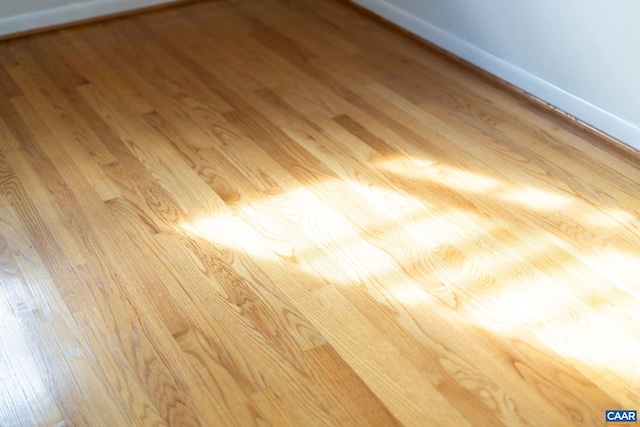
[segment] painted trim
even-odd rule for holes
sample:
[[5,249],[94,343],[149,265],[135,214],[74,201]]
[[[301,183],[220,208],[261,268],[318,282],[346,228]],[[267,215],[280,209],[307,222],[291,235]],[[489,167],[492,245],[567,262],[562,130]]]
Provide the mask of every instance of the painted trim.
[[585,123],[635,148],[640,150],[640,127],[626,121],[514,65],[480,48],[412,15],[397,7],[380,0],[349,0],[360,6],[473,64],[518,87],[536,97],[554,106]]
[[35,12],[13,16],[0,17],[0,38],[10,35],[30,32],[38,29],[54,27],[66,24],[78,22],[104,16],[115,15],[121,13],[175,2],[175,0],[85,0],[85,1],[69,4],[53,8],[41,10]]

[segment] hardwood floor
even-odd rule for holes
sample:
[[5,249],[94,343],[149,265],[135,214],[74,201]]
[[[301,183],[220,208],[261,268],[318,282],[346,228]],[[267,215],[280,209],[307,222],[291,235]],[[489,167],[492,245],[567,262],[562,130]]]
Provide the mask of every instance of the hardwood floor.
[[203,2],[0,43],[0,426],[217,426],[221,425],[332,426],[604,426],[606,409],[640,409],[640,171],[632,162],[531,109],[529,105],[349,5],[333,0],[221,0]]

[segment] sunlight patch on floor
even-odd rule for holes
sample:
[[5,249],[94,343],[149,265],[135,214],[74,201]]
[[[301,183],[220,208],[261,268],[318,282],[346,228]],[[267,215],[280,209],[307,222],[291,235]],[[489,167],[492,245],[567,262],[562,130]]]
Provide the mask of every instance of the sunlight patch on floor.
[[[457,191],[479,193],[484,193],[488,196],[501,198],[503,200],[543,211],[561,209],[572,204],[572,199],[557,192],[528,186],[520,186],[496,179],[482,174],[458,169],[443,165],[428,163],[421,167],[408,168],[409,159],[399,157],[392,160],[386,160],[378,162],[377,166],[392,173],[437,184],[446,186]],[[417,160],[410,159],[414,164]]]
[[640,223],[639,218],[631,214],[620,209],[609,208],[605,211],[597,211],[593,212],[588,216],[586,218],[588,223],[597,227],[608,228],[613,228],[620,227],[621,224],[633,224],[636,229],[640,227]]
[[595,253],[586,256],[585,263],[605,277],[614,282],[619,286],[637,298],[640,303],[640,257],[612,248],[604,250],[600,250]]
[[426,291],[412,283],[408,283],[406,284],[400,284],[392,287],[390,291],[391,295],[398,301],[403,304],[418,305],[428,305],[432,304],[431,297]]
[[382,224],[375,228],[393,231],[402,230],[415,238],[420,242],[423,249],[431,250],[443,244],[457,241],[466,237],[463,227],[455,227],[450,224],[461,224],[454,210],[445,210],[436,211],[425,206],[417,199],[409,195],[383,188],[368,186],[351,181],[350,185],[371,202],[382,212],[386,212],[388,216]]
[[229,216],[210,215],[203,216],[190,222],[184,222],[180,225],[185,231],[201,238],[213,244],[222,246],[244,252],[252,256],[260,257],[264,256],[263,248],[265,239],[261,236],[251,232],[251,230],[238,216]]
[[[522,341],[576,361],[576,366],[608,373],[613,378],[622,378],[640,385],[640,366],[635,366],[628,346],[634,346],[640,355],[640,343],[628,336],[619,323],[628,317],[607,316],[590,306],[598,295],[593,291],[575,292],[555,280],[553,270],[528,263],[528,257],[536,257],[541,264],[558,249],[577,261],[577,265],[563,265],[564,272],[578,283],[586,277],[577,270],[584,265],[631,291],[632,295],[639,296],[640,258],[616,250],[572,253],[572,248],[559,247],[546,233],[512,237],[524,245],[514,249],[490,235],[500,225],[488,218],[450,206],[436,206],[404,192],[354,181],[329,186],[302,187],[234,208],[237,215],[224,218],[206,216],[183,226],[185,230],[212,242],[273,260],[291,256],[306,271],[328,283],[363,286],[372,295],[387,295],[400,306],[410,306],[426,311],[447,309],[464,325],[478,327],[516,341]],[[402,162],[385,161],[380,166],[395,173],[447,186],[454,191],[479,193],[485,197],[507,202],[514,208],[534,209],[542,214],[561,211],[584,225],[587,230],[602,227],[614,228],[636,221],[634,216],[621,210],[601,211],[563,193],[539,188],[518,186],[480,175],[431,164],[412,169]],[[370,203],[377,213],[358,225],[351,216],[363,211],[347,205],[343,213],[317,195],[338,189],[344,184],[344,193],[336,192],[336,199],[343,197],[344,203]],[[427,264],[425,255],[436,257],[441,264]],[[413,263],[425,263],[413,277],[407,271],[417,268]],[[625,348],[625,352],[614,352],[612,348]],[[625,303],[613,300],[612,305]]]
[[385,170],[401,175],[416,179],[422,179],[427,180],[460,190],[474,192],[484,192],[493,190],[502,187],[503,183],[495,178],[430,162],[422,162],[418,159],[405,159],[400,157],[392,160],[384,160],[377,163],[377,166]]
[[[640,352],[640,342],[625,331],[627,324],[621,322],[634,321],[628,315],[616,316],[607,315],[606,310],[599,310],[592,305],[597,297],[593,291],[579,297],[564,289],[553,278],[540,275],[529,283],[515,282],[506,284],[500,291],[479,296],[477,301],[465,305],[465,317],[472,324],[502,335],[512,340],[523,340],[575,361],[579,369],[598,370],[618,379],[612,381],[629,382],[640,386],[640,366],[637,362],[637,356]],[[621,309],[631,302],[618,299],[614,295],[606,301]],[[606,260],[600,259],[596,261],[602,265],[606,264]],[[637,306],[637,300],[630,303]],[[633,309],[624,308],[627,313]],[[640,275],[635,275],[636,283]],[[463,296],[462,300],[470,301]]]
[[500,197],[501,199],[537,210],[543,212],[554,212],[565,208],[573,204],[571,199],[558,193],[530,187],[524,187],[519,189],[507,190]]

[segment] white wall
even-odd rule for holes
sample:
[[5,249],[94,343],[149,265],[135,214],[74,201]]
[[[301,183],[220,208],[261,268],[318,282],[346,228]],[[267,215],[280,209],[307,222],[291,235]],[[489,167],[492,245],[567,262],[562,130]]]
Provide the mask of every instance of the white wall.
[[640,23],[640,0],[618,0],[611,2],[596,0],[483,0],[351,0],[356,3],[533,94],[601,130],[640,150]]
[[76,21],[117,13],[160,4],[172,2],[174,0],[0,0],[0,36]]

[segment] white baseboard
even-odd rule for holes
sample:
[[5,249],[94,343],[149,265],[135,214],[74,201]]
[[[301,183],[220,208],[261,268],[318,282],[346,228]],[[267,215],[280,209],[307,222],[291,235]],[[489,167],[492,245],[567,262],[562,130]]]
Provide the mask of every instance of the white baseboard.
[[15,16],[4,17],[0,16],[0,37],[11,34],[20,33],[33,30],[100,17],[157,5],[174,2],[176,0],[84,0],[84,1]]
[[381,0],[350,0],[355,3],[432,43],[518,87],[538,98],[554,106],[593,127],[635,148],[640,150],[640,127],[626,121],[520,68],[493,55],[486,51],[400,9]]

